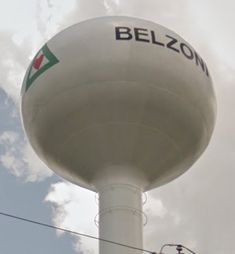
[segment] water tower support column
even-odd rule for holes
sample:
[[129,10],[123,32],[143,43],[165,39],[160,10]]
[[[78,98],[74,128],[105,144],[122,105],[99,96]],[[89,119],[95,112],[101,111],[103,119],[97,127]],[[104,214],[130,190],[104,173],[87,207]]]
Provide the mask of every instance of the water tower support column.
[[[136,178],[126,176],[118,177],[115,173],[114,175],[107,177],[107,175],[99,185],[99,237],[139,248],[143,248],[143,230],[142,195],[142,191],[137,182],[132,180]],[[103,242],[100,242],[99,251],[100,254],[141,254],[141,251],[126,248]],[[120,170],[115,170],[116,172],[120,172]]]

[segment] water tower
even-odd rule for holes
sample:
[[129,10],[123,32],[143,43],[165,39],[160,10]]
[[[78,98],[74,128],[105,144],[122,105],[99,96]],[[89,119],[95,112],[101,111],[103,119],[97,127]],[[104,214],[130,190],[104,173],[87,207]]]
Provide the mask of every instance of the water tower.
[[[25,131],[33,148],[41,159],[57,174],[78,185],[99,193],[99,237],[142,248],[142,192],[146,191],[164,184],[183,174],[198,158],[208,145],[215,122],[215,99],[210,74],[205,62],[189,43],[170,30],[152,22],[135,18],[114,16],[92,19],[72,26],[58,34],[46,43],[37,53],[26,73],[22,89],[22,115]],[[100,254],[134,254],[142,252],[100,242]]]

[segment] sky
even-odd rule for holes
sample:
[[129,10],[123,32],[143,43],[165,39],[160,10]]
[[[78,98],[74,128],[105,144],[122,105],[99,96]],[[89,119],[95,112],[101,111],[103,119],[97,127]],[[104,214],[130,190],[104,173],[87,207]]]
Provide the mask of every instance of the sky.
[[[235,42],[234,26],[235,22],[235,2],[231,0],[163,0],[20,0],[1,1],[0,14],[0,118],[0,212],[10,213],[88,234],[97,235],[97,228],[93,221],[98,211],[95,193],[71,184],[58,177],[39,160],[32,150],[23,131],[20,116],[20,89],[26,69],[34,55],[45,42],[58,32],[71,25],[90,18],[108,15],[122,15],[138,17],[153,21],[169,28],[179,34],[195,48],[206,62],[213,80],[217,101],[217,117],[216,126],[210,144],[202,156],[185,174],[168,184],[147,193],[147,201],[144,210],[148,218],[148,223],[144,228],[144,248],[158,252],[163,243],[182,243],[199,254],[230,254],[234,253],[235,225],[235,165],[235,111],[235,52],[234,48]],[[97,254],[97,241],[73,236],[0,216],[0,253],[9,254],[15,253],[34,254],[48,253]],[[172,249],[166,249],[167,254],[177,253]]]

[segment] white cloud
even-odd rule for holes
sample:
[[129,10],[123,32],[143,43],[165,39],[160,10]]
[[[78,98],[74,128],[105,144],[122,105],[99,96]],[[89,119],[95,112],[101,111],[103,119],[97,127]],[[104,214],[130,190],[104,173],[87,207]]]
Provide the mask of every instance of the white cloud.
[[19,135],[18,134],[18,133],[11,131],[5,131],[5,133],[4,131],[0,137],[0,144],[13,144],[17,140]]
[[149,193],[146,204],[144,206],[144,210],[145,214],[149,217],[153,217],[158,216],[156,217],[164,218],[165,216],[168,212],[169,211],[165,208],[161,199],[159,199],[153,198]]
[[24,178],[26,182],[31,182],[40,181],[52,175],[52,171],[47,168],[38,158],[35,154],[30,145],[24,140],[20,137],[18,133],[11,131],[6,131],[1,134],[0,139],[0,144],[3,149],[3,151],[0,156],[0,161],[4,167],[10,171],[15,176]]
[[12,155],[13,154],[8,152],[6,153],[5,154],[0,156],[0,161],[3,165],[6,168],[10,169],[11,172],[16,176],[20,176],[20,172],[19,171],[23,165],[22,165],[21,161],[16,158],[16,157]]
[[108,15],[116,15],[118,14],[118,10],[120,2],[120,0],[104,0],[103,3],[104,1],[104,6]]
[[[53,209],[53,221],[56,226],[62,227],[70,230],[92,235],[97,236],[97,228],[94,223],[94,218],[98,212],[98,208],[95,202],[95,194],[89,191],[74,185],[67,182],[59,182],[52,185],[50,190],[48,194],[45,199],[45,201],[51,204]],[[89,254],[97,253],[97,246],[98,242],[84,237],[74,238],[74,247],[78,253],[82,251],[82,253]],[[59,236],[62,233],[58,231]]]
[[27,65],[29,61],[30,47],[29,43],[27,47],[24,47],[25,40],[22,44],[18,44],[13,41],[13,33],[0,33],[0,46],[2,49],[0,64],[1,73],[0,80],[0,86],[14,102],[18,105],[20,96],[20,89],[23,79],[23,75]]

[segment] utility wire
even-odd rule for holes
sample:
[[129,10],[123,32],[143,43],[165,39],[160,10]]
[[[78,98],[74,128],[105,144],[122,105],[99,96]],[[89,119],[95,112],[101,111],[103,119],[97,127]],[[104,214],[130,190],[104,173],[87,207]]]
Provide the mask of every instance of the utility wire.
[[137,250],[152,254],[156,254],[156,252],[151,251],[139,248],[121,243],[105,239],[82,233],[66,229],[48,224],[41,222],[17,216],[12,214],[0,212],[0,215],[8,217],[19,220],[30,223],[45,227],[55,229],[68,233],[76,235],[93,239],[100,241],[106,242],[107,243],[116,245],[124,247],[131,249]]

